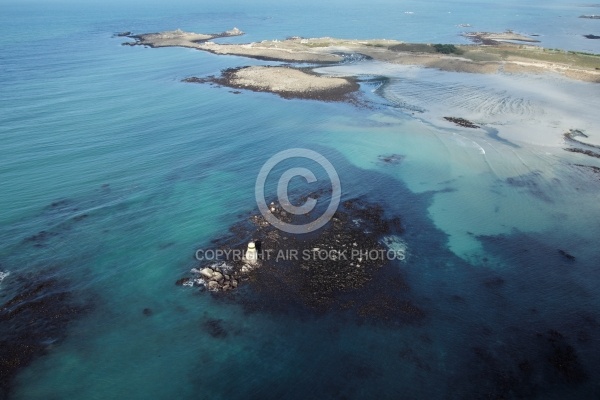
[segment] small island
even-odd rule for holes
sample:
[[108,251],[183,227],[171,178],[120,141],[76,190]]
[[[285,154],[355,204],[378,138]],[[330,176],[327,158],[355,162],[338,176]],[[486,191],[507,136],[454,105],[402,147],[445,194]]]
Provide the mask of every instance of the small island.
[[511,42],[513,41],[535,43],[540,41],[524,35],[515,33],[509,30],[505,32],[500,33],[486,32],[475,32],[465,33],[463,36],[467,37],[476,43],[479,43],[491,45],[496,45],[502,42]]
[[333,77],[318,75],[309,71],[287,67],[256,66],[224,70],[220,77],[202,78],[193,77],[185,79],[186,82],[201,83],[210,82],[229,87],[250,90],[258,92],[269,92],[277,94],[285,98],[295,98],[314,99],[328,101],[337,101],[349,99],[348,95],[358,90],[359,86],[355,81],[349,78]]
[[233,29],[219,33],[213,34],[205,34],[190,32],[185,32],[179,29],[172,31],[134,35],[129,32],[118,33],[117,37],[130,37],[136,41],[123,43],[125,45],[136,46],[138,45],[156,48],[161,47],[179,47],[200,48],[200,43],[217,38],[229,37],[243,35],[242,31],[234,27]]

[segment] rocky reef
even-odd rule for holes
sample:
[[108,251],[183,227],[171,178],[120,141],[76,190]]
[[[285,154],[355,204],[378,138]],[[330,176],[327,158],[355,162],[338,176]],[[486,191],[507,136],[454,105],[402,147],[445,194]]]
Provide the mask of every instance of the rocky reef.
[[444,119],[457,125],[462,127],[476,129],[481,127],[466,119],[454,117],[444,117]]
[[[248,311],[258,310],[272,312],[306,311],[319,313],[332,311],[349,312],[362,319],[401,322],[420,320],[426,313],[408,298],[408,286],[397,266],[406,263],[408,251],[402,238],[403,228],[399,217],[386,217],[383,206],[358,199],[343,202],[328,224],[316,231],[306,234],[290,234],[276,228],[261,215],[253,215],[231,227],[229,236],[217,240],[213,243],[225,256],[223,260],[212,261],[191,270],[193,276],[184,278],[176,283],[207,289],[222,298],[241,303]],[[285,223],[300,225],[311,219],[309,215],[295,215],[285,211],[280,204],[273,202],[269,205],[270,212]],[[251,262],[242,255],[249,240],[255,242],[259,256],[257,262]]]
[[566,148],[563,150],[570,152],[583,154],[588,156],[596,158],[600,158],[600,154],[592,151],[591,150],[576,148]]
[[600,153],[595,149],[600,149],[600,146],[582,141],[576,138],[579,137],[587,138],[589,137],[583,130],[577,129],[571,129],[565,133],[564,132],[564,137],[567,142],[571,142],[572,145],[579,146],[575,147],[564,148],[564,150],[570,152],[583,154],[592,157],[596,158],[600,158]]
[[212,39],[219,38],[243,35],[245,33],[237,28],[219,33],[210,34],[206,34],[190,32],[185,32],[179,29],[172,31],[159,32],[155,33],[150,33],[135,35],[130,32],[124,32],[116,34],[119,37],[127,37],[135,40],[135,42],[125,42],[123,45],[135,46],[140,45],[154,48],[163,47],[174,47],[172,46],[184,47],[199,48],[200,44]]
[[510,30],[501,33],[485,32],[472,32],[466,33],[462,35],[476,43],[487,45],[498,45],[500,42],[513,41],[535,43],[540,41],[531,37],[515,33]]
[[[468,45],[407,43],[396,40],[382,39],[338,39],[330,37],[304,38],[295,35],[283,40],[265,40],[241,44],[233,43],[219,43],[211,39],[240,35],[244,34],[238,28],[217,34],[199,34],[180,30],[125,36],[136,41],[128,42],[122,45],[156,47],[177,46],[191,48],[219,55],[230,55],[270,61],[293,63],[308,63],[322,65],[367,59],[373,59],[381,62],[406,65],[415,65],[447,71],[492,74],[511,70],[522,72],[532,71],[537,73],[541,71],[558,72],[570,78],[593,82],[600,82],[600,77],[593,54],[570,52],[553,51],[543,51],[543,57],[540,57],[540,48],[532,44],[539,41],[531,35],[527,36],[508,31],[501,33],[478,32],[463,34],[478,45]],[[522,62],[523,59],[535,60],[531,65]],[[285,79],[278,79],[277,84],[288,84]]]
[[239,68],[225,69],[220,77],[199,78],[195,77],[184,79],[185,82],[198,83],[212,83],[232,88],[249,90],[257,92],[267,92],[274,93],[284,98],[289,98],[311,99],[325,101],[342,101],[349,100],[351,94],[359,89],[359,85],[353,79],[337,77],[322,76],[304,69],[285,67],[252,66]]
[[386,155],[382,155],[378,156],[379,161],[385,164],[392,165],[396,165],[400,164],[404,161],[405,157],[404,155],[398,154],[390,154]]
[[[75,302],[69,290],[69,284],[54,277],[32,277],[16,274],[11,274],[10,279],[6,279],[3,285],[3,297],[9,297],[0,307],[0,400],[9,398],[13,380],[19,372],[37,358],[46,354],[49,349],[65,338],[66,334],[66,329],[70,321],[80,316],[89,309],[89,305]],[[11,292],[15,295],[7,295]]]

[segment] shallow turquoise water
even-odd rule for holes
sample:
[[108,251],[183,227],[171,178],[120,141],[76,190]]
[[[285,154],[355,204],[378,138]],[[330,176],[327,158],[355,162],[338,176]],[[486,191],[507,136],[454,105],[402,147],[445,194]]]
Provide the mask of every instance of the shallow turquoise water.
[[[50,274],[69,281],[74,296],[94,304],[90,311],[68,326],[66,338],[21,372],[11,392],[14,398],[278,398],[342,397],[471,398],[540,380],[549,385],[531,394],[540,398],[588,398],[598,395],[597,283],[598,184],[568,163],[582,160],[542,146],[524,145],[521,151],[487,137],[469,141],[450,128],[427,124],[394,107],[357,108],[352,105],[281,99],[265,93],[232,94],[228,89],[182,83],[181,78],[214,74],[227,67],[266,63],[234,57],[220,57],[187,49],[148,49],[125,46],[112,33],[125,30],[140,32],[176,29],[212,32],[238,27],[248,34],[230,41],[250,41],[291,36],[379,37],[400,40],[462,43],[460,23],[471,23],[476,30],[506,30],[540,34],[543,46],[599,52],[598,44],[580,36],[592,32],[595,21],[575,18],[595,10],[557,2],[527,4],[474,2],[383,2],[373,5],[334,3],[173,4],[83,5],[72,3],[3,3],[0,18],[0,156],[0,270],[11,272],[0,285],[0,292],[11,290],[14,277]],[[194,251],[222,234],[245,213],[255,211],[254,184],[258,170],[272,154],[293,147],[308,147],[326,155],[341,176],[344,199],[363,196],[384,203],[389,213],[402,215],[411,256],[400,272],[410,286],[409,299],[426,311],[427,317],[418,324],[363,325],[335,316],[297,318],[244,311],[239,305],[220,302],[208,295],[174,286],[174,282],[195,265]],[[543,369],[548,331],[559,330],[576,353],[588,378],[582,382],[565,382]],[[222,319],[227,337],[214,339],[202,326],[208,319]],[[506,179],[541,170],[534,186],[507,185]],[[394,152],[407,157],[400,166],[382,165],[376,157]],[[578,255],[572,268],[555,255],[559,247]],[[525,358],[533,365],[533,378],[515,367]],[[52,232],[37,248],[29,238],[41,231]],[[595,125],[598,116],[585,114],[584,119]],[[363,86],[367,96],[377,98],[368,85]],[[389,99],[397,86],[387,87]]]

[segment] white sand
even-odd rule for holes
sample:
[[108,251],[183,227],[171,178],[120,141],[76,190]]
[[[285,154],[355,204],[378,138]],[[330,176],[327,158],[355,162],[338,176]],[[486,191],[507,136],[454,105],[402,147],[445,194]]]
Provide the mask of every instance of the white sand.
[[596,110],[600,109],[600,98],[596,84],[571,80],[557,75],[545,74],[541,75],[500,73],[492,75],[483,75],[441,71],[414,66],[397,65],[378,62],[370,62],[350,65],[319,68],[317,72],[345,75],[383,75],[392,79],[384,94],[389,100],[401,105],[407,112],[412,109],[425,111],[414,115],[440,126],[451,127],[455,125],[443,120],[444,116],[465,118],[479,124],[496,129],[500,137],[510,141],[553,147],[566,147],[563,134],[570,129],[583,129],[590,137],[585,139],[589,143],[600,143],[600,115]]

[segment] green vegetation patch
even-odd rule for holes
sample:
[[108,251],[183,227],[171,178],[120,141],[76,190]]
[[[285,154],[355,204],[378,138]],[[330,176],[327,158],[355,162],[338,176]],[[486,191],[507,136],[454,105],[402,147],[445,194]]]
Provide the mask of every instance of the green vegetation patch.
[[402,43],[389,47],[390,50],[400,52],[407,52],[428,53],[434,53],[435,49],[431,45],[427,44],[411,43]]
[[434,44],[433,47],[437,53],[448,54],[456,54],[458,55],[463,54],[463,51],[458,48],[454,45],[450,44]]

